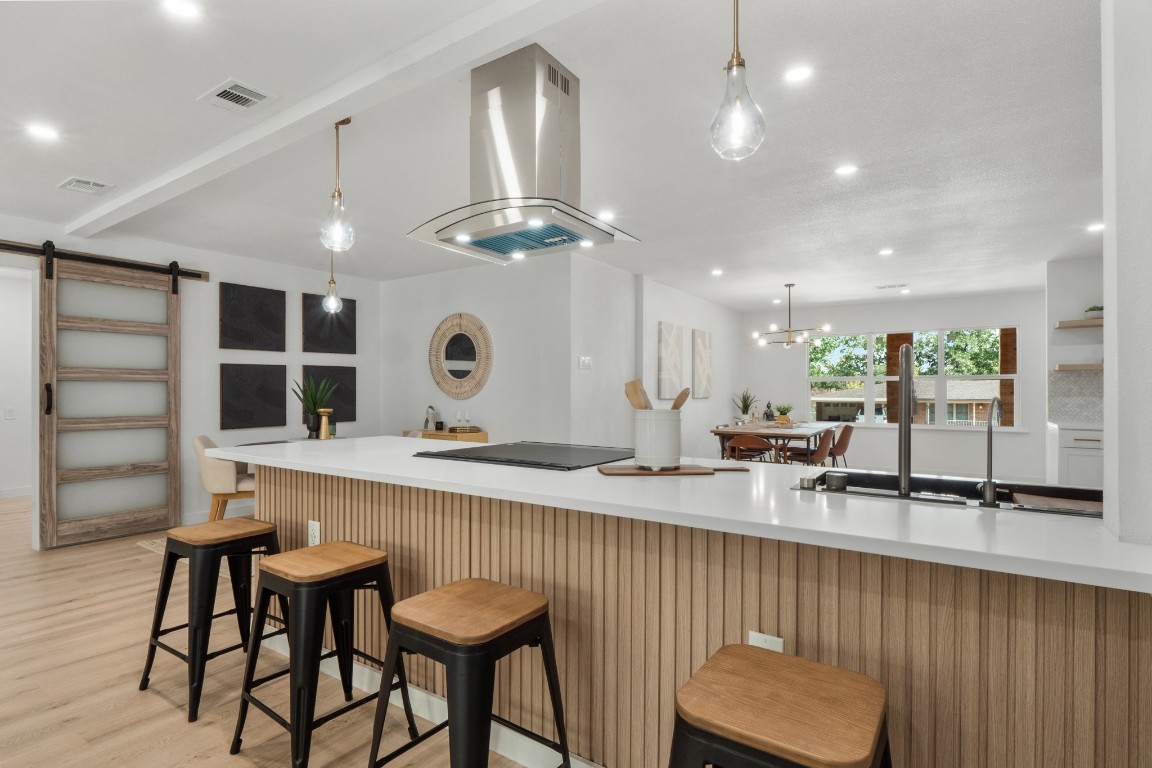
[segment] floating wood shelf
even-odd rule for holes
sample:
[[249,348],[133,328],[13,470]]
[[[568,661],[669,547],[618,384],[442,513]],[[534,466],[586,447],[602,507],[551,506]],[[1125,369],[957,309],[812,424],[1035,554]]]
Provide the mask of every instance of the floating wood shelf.
[[1066,363],[1062,364],[1057,364],[1055,370],[1059,372],[1076,371],[1103,371],[1104,367],[1103,363],[1089,364],[1075,364]]
[[1103,318],[1098,318],[1094,319],[1070,320],[1064,320],[1058,321],[1055,327],[1058,329],[1088,328],[1103,327],[1104,322]]

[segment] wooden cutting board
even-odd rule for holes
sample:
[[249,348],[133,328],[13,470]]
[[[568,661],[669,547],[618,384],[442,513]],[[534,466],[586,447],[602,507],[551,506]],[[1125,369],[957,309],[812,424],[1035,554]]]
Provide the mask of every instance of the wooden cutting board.
[[682,465],[676,470],[655,471],[644,469],[636,465],[598,465],[598,469],[601,474],[608,476],[661,476],[712,475],[717,472],[748,472],[749,468],[745,466],[717,467],[707,467],[699,465]]

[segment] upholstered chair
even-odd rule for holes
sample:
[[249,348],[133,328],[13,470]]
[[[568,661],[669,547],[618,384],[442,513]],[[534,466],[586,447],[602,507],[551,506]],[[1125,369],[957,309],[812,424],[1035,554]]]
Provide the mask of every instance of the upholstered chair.
[[208,436],[200,435],[193,440],[202,481],[205,488],[212,496],[209,521],[223,520],[228,501],[234,499],[255,498],[255,475],[247,472],[247,464],[207,457],[204,451],[217,446]]

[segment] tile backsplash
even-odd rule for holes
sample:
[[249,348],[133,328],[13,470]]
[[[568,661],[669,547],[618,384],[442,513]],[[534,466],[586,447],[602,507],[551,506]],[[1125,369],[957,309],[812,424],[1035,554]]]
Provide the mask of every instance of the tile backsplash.
[[1068,371],[1062,372],[1050,371],[1048,381],[1048,421],[1055,423],[1103,423],[1103,371]]

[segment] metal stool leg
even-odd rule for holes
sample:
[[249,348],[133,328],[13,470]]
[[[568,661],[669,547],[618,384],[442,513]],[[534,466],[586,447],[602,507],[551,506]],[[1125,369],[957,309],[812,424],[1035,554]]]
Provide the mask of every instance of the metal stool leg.
[[156,650],[156,642],[159,637],[166,608],[170,593],[176,565],[179,558],[177,554],[166,549],[161,573],[145,665],[139,686],[139,690],[147,690],[149,683],[150,671],[154,663]]
[[249,641],[252,613],[251,591],[252,569],[252,556],[248,554],[241,554],[227,556],[230,580],[241,642],[246,650]]
[[[381,685],[377,703],[377,709],[374,722],[368,768],[374,768],[377,764],[382,733],[387,714],[392,677],[389,671],[397,668],[400,657],[400,648],[399,643],[390,633],[383,662],[381,674]],[[406,686],[401,689],[406,692]]]
[[255,676],[255,672],[272,592],[266,588],[260,587],[252,626],[251,639],[248,650],[243,681],[236,728],[233,741],[230,748],[230,754],[237,754],[241,746],[243,730],[249,705],[249,698]]
[[[402,654],[397,657],[394,667],[401,696],[410,738],[416,740],[419,736],[419,731],[413,714]],[[394,603],[394,595],[389,572],[385,569],[381,577],[377,579],[377,590],[385,620],[386,629],[391,630],[391,607]],[[381,696],[387,701],[389,692],[382,691]],[[382,676],[389,667],[385,666],[382,671]],[[392,677],[388,677],[389,687]]]
[[293,768],[307,768],[313,727],[325,616],[325,602],[313,589],[297,589],[290,601],[290,669],[291,713],[290,718]]
[[349,589],[340,591],[329,596],[328,605],[332,624],[339,670],[345,701],[351,701],[353,697],[352,689],[354,620],[354,591]]
[[557,738],[561,751],[562,761],[561,768],[567,768],[571,765],[566,730],[554,645],[550,627],[550,621],[545,614],[545,624],[546,630],[540,638],[540,643],[550,696],[552,701]]
[[486,768],[488,763],[495,666],[494,661],[486,655],[452,659],[447,665],[447,687],[450,761],[452,768]]
[[674,729],[668,765],[668,768],[701,768],[705,765],[707,756],[706,752],[698,741],[689,737],[680,726],[678,717]]
[[188,680],[189,684],[188,721],[193,723],[197,720],[208,651],[217,585],[219,577],[220,558],[195,549],[189,558],[188,649]]

